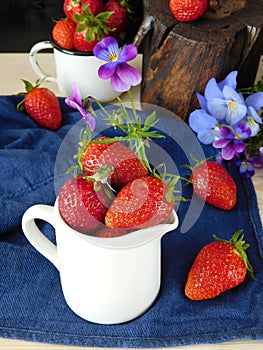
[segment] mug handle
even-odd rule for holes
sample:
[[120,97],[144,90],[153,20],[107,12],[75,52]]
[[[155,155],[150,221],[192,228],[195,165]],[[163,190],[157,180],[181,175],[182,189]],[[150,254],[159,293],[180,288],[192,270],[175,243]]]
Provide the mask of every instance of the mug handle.
[[29,54],[29,58],[31,66],[33,70],[37,75],[40,79],[44,79],[45,77],[45,81],[55,83],[57,83],[57,78],[50,75],[45,74],[41,68],[39,63],[37,59],[37,53],[42,50],[49,49],[53,48],[53,47],[50,41],[43,41],[35,44],[31,49]]
[[59,270],[59,265],[56,245],[54,244],[40,231],[35,222],[35,219],[40,219],[45,221],[51,224],[55,229],[54,207],[46,205],[34,205],[28,209],[24,214],[22,220],[22,228],[25,235],[28,240],[36,250],[37,250],[45,257]]

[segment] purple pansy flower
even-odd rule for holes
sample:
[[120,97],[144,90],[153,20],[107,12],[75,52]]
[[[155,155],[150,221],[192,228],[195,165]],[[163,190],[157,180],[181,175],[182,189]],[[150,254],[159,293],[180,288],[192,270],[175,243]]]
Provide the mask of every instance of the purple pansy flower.
[[104,80],[110,79],[111,84],[114,90],[121,92],[128,91],[131,86],[135,86],[141,83],[142,77],[139,71],[127,63],[129,61],[134,59],[138,55],[137,49],[135,45],[131,44],[125,46],[120,50],[116,39],[112,37],[105,37],[99,42],[95,46],[93,50],[94,55],[98,58],[102,60],[108,62],[100,66],[98,73],[99,77]]
[[246,144],[242,141],[247,138],[251,136],[251,131],[249,127],[247,127],[244,123],[240,123],[234,128],[229,126],[225,126],[221,127],[220,132],[220,134],[221,138],[213,142],[213,146],[216,148],[220,148],[223,150],[221,151],[223,159],[228,160],[229,160],[233,159],[236,154],[244,151],[246,147]]
[[251,177],[255,174],[255,170],[253,166],[251,161],[246,159],[240,162],[239,171],[241,176],[245,178],[249,178]]
[[74,82],[72,85],[72,92],[73,96],[68,97],[65,99],[65,103],[70,107],[74,109],[77,109],[80,113],[83,121],[87,123],[89,126],[91,131],[93,131],[95,128],[95,119],[91,114],[90,112],[83,108],[83,103],[82,101],[80,92],[77,85]]
[[254,165],[252,161],[248,159],[245,158],[244,154],[242,154],[240,158],[241,159],[236,159],[233,163],[234,166],[238,167],[240,175],[244,178],[248,178],[252,177],[255,173]]

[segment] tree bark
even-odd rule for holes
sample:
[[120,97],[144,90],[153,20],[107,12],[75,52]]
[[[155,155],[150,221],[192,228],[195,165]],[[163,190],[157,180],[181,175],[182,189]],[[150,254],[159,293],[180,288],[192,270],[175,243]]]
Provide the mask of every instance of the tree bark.
[[144,58],[141,102],[156,104],[166,108],[186,120],[192,110],[199,107],[196,97],[197,92],[202,93],[208,80],[213,76],[220,82],[231,70],[238,70],[238,87],[251,86],[254,82],[260,57],[263,51],[263,0],[230,0],[212,1],[208,13],[201,19],[191,22],[183,23],[176,21],[169,9],[168,1],[162,0],[156,1],[144,0],[144,19],[134,40]]

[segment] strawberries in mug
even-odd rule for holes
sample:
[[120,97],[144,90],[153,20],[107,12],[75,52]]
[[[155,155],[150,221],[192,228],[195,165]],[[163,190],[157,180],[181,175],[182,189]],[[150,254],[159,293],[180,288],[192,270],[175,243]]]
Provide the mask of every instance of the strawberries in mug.
[[84,5],[88,6],[93,14],[96,15],[100,12],[102,11],[103,5],[102,1],[100,0],[65,0],[63,5],[63,9],[65,14],[70,20],[74,22],[75,20],[73,15],[83,13],[83,5]]
[[150,176],[138,178],[130,182],[122,188],[115,198],[112,204],[106,214],[105,218],[105,222],[108,227],[115,228],[138,229],[144,228],[156,225],[161,223],[168,219],[174,207],[174,200],[168,200],[168,189],[165,183],[160,179]]
[[146,176],[148,172],[146,168],[139,159],[137,155],[130,149],[121,143],[120,142],[102,143],[97,143],[95,142],[111,140],[109,137],[103,137],[93,140],[88,146],[81,156],[81,160],[82,168],[86,175],[92,175],[94,170],[98,169],[103,166],[108,166],[110,169],[110,177],[109,181],[112,186],[117,189],[121,188],[129,182],[139,177]]
[[83,179],[81,176],[76,178],[71,178],[63,185],[58,198],[58,205],[60,214],[62,218],[69,226],[78,231],[85,234],[91,234],[98,230],[101,225],[104,221],[104,217],[111,202],[111,198],[105,193],[103,185],[97,192],[94,188],[94,182],[89,180]]
[[69,50],[73,50],[74,48],[74,34],[76,30],[76,26],[75,23],[66,18],[67,19],[62,19],[57,22],[53,28],[52,33],[52,37],[55,44],[64,49]]
[[109,0],[106,4],[103,9],[103,11],[108,12],[113,12],[107,20],[107,25],[111,30],[112,28],[111,35],[113,36],[117,36],[126,29],[128,22],[129,12],[128,1],[126,0]]

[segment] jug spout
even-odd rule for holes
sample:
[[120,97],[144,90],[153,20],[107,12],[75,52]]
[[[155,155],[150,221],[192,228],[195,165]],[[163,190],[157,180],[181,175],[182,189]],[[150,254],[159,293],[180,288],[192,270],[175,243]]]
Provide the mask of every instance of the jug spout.
[[174,209],[173,210],[167,223],[157,225],[143,229],[138,230],[119,237],[109,238],[93,237],[89,237],[93,242],[91,243],[101,246],[105,248],[120,249],[125,249],[134,248],[139,246],[144,245],[154,240],[160,240],[164,235],[170,231],[175,230],[178,226],[178,217]]

